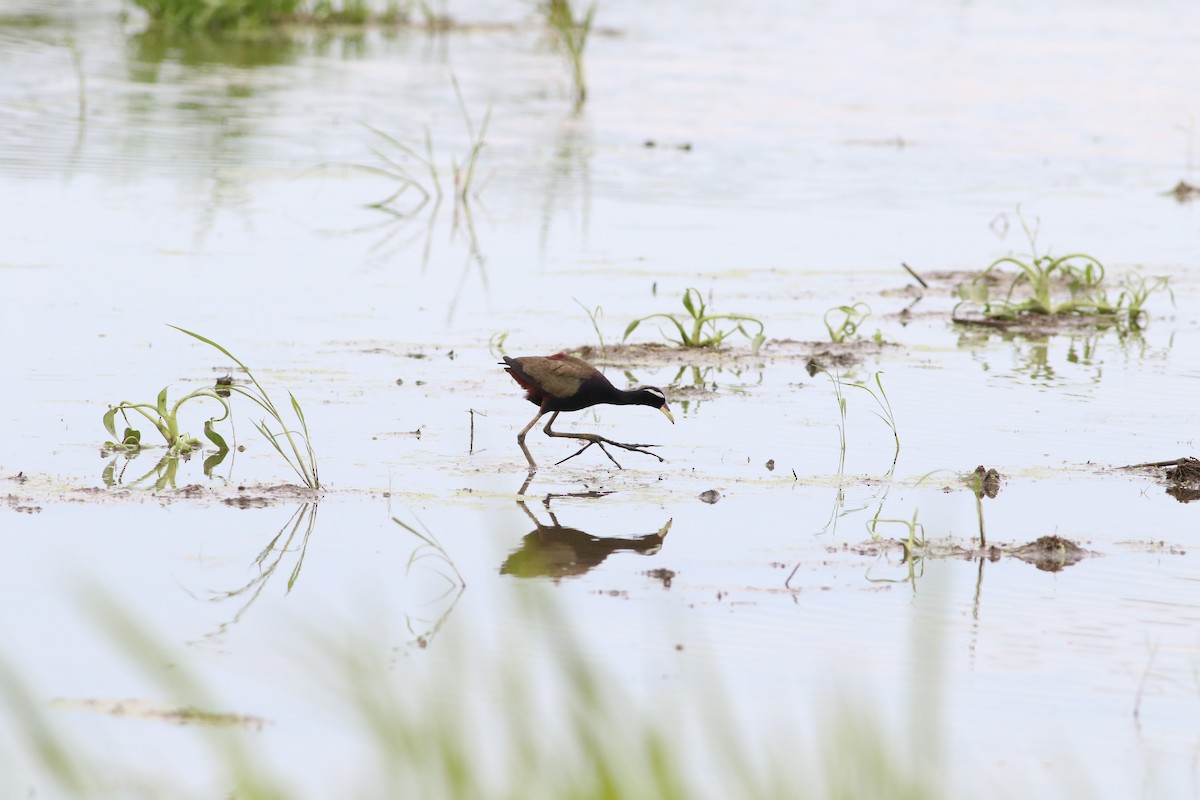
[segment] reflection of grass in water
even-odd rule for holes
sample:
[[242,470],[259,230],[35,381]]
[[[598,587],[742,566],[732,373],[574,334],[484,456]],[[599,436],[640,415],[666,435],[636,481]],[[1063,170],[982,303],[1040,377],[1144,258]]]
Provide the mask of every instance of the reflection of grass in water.
[[[298,660],[289,681],[311,682],[366,743],[353,772],[361,783],[340,788],[341,797],[549,798],[832,797],[939,798],[940,738],[919,726],[930,718],[928,690],[919,685],[927,671],[923,646],[920,670],[914,665],[912,737],[890,735],[866,701],[833,703],[817,710],[814,728],[822,733],[809,749],[802,746],[806,739],[777,719],[758,724],[756,742],[743,737],[731,706],[721,698],[715,677],[699,680],[703,703],[667,684],[646,702],[630,696],[594,663],[547,592],[517,592],[518,606],[504,610],[504,629],[521,640],[498,643],[500,655],[481,662],[468,656],[459,637],[397,664],[389,642],[378,642],[378,632],[341,632],[311,643],[311,656]],[[57,787],[75,796],[99,796],[115,785],[132,792],[181,797],[170,776],[115,766],[107,755],[90,756],[10,671],[0,671],[0,689],[10,710],[7,723],[17,728],[45,778],[33,783],[40,792]],[[239,798],[297,797],[296,776],[277,770],[259,753],[254,734],[225,726],[202,725],[186,731],[207,749],[202,770]],[[223,718],[215,697],[129,615],[103,598],[90,598],[102,627],[126,655],[180,708],[198,709],[202,718]]]
[[[374,165],[354,164],[354,168],[386,177],[393,183],[391,194],[366,206],[389,216],[382,224],[372,224],[358,231],[384,231],[383,235],[370,250],[385,258],[423,238],[422,267],[429,262],[435,226],[445,192],[430,130],[425,128],[423,146],[419,149],[377,128],[367,126],[387,147],[371,148],[378,162]],[[468,250],[460,283],[450,306],[449,315],[452,319],[460,294],[472,269],[477,267],[483,286],[487,287],[485,259],[476,234],[471,201],[478,198],[486,183],[477,181],[477,171],[491,117],[490,104],[478,126],[471,115],[456,77],[452,73],[450,78],[469,139],[469,150],[461,159],[451,157],[449,172],[454,205],[451,239],[462,237]],[[423,214],[427,217],[423,231],[410,232],[410,222]]]
[[211,599],[216,602],[245,598],[243,602],[231,619],[221,625],[218,631],[222,632],[231,625],[237,623],[259,597],[272,577],[283,563],[287,554],[295,552],[295,561],[286,583],[285,594],[290,594],[299,578],[305,559],[310,538],[315,528],[318,505],[314,503],[303,503],[290,517],[252,562],[258,572],[253,578],[240,587],[215,594]]
[[[393,150],[392,155],[378,148],[372,148],[371,152],[380,162],[378,166],[354,165],[359,169],[387,177],[395,183],[395,190],[385,198],[368,204],[369,208],[377,209],[402,218],[414,217],[430,202],[440,203],[444,195],[441,177],[437,168],[433,141],[429,128],[425,126],[423,145],[420,150],[377,128],[365,126]],[[486,144],[486,135],[491,116],[491,107],[486,111],[481,123],[477,127],[471,116],[456,77],[452,73],[450,78],[469,138],[468,154],[460,161],[456,158],[451,158],[451,171],[455,203],[462,206],[468,205],[471,198],[477,196],[481,188],[475,188],[475,175],[480,155]],[[395,205],[410,188],[420,196],[417,205],[406,209]],[[409,162],[415,162],[419,169],[410,168]]]
[[442,605],[442,611],[433,619],[408,616],[407,625],[421,649],[427,647],[449,617],[466,588],[466,582],[454,562],[435,535],[418,519],[423,532],[394,516],[393,521],[422,542],[411,553],[405,568],[406,577],[410,576],[415,565],[421,564],[429,567],[430,571],[444,581],[444,587],[439,595],[429,600],[425,605],[430,606]]

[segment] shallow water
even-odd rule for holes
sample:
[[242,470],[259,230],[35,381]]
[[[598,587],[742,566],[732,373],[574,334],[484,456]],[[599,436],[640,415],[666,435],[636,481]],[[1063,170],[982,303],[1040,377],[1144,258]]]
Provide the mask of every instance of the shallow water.
[[[1194,453],[1188,420],[1198,379],[1198,207],[1161,195],[1184,176],[1196,184],[1194,122],[1200,103],[1191,63],[1200,10],[1182,2],[1153,7],[923,4],[777,5],[603,3],[586,57],[590,100],[574,114],[567,72],[525,7],[484,4],[448,10],[463,22],[504,23],[448,33],[305,33],[248,47],[155,42],[115,3],[11,7],[0,30],[0,282],[8,392],[0,418],[2,494],[8,495],[0,575],[10,594],[0,625],[7,660],[42,699],[162,697],[146,671],[120,657],[87,608],[89,586],[131,610],[229,709],[270,719],[256,746],[317,797],[346,780],[340,770],[286,757],[304,747],[356,754],[354,734],[311,690],[318,679],[289,657],[317,637],[363,628],[406,671],[503,656],[529,621],[505,610],[525,580],[499,571],[530,531],[555,524],[606,539],[644,537],[671,525],[657,552],[617,549],[584,574],[539,582],[596,664],[647,709],[661,696],[704,697],[713,674],[749,741],[785,725],[819,740],[818,706],[835,691],[861,699],[898,738],[925,716],[936,721],[949,792],[1003,784],[1029,795],[1195,796],[1197,625],[1194,507],[1174,501],[1153,479],[1114,468]],[[256,556],[302,507],[264,489],[293,478],[241,416],[236,435],[247,448],[205,480],[197,458],[181,466],[177,485],[202,484],[198,497],[126,487],[155,464],[153,450],[118,468],[124,486],[104,491],[101,415],[109,403],[197,389],[230,364],[164,324],[200,331],[232,349],[270,386],[303,402],[327,487],[304,548],[295,538],[255,596]],[[585,305],[612,346],[633,317],[676,309],[686,287],[697,286],[719,311],[762,318],[769,341],[757,357],[737,338],[726,356],[613,352],[608,376],[670,387],[677,426],[638,408],[585,412],[563,427],[659,444],[666,463],[623,453],[619,472],[597,452],[551,468],[569,446],[530,434],[540,470],[522,510],[523,459],[512,437],[533,416],[487,346],[500,333],[513,355],[599,344]],[[1116,276],[1130,269],[1171,276],[1174,298],[1152,297],[1149,328],[1138,335],[1083,329],[1047,334],[965,330],[948,322],[956,275],[1028,249],[1017,206],[1047,252],[1089,251]],[[1056,533],[1097,554],[1053,574],[1013,558],[929,557],[914,566],[870,541],[870,520],[920,520],[930,541],[970,548],[980,530],[975,498],[956,478],[982,463],[1005,476],[999,497],[981,501],[988,542],[1011,546]],[[869,303],[872,315],[846,379],[867,380],[881,369],[901,447],[865,393],[847,389],[846,452],[841,472],[837,405],[829,378],[804,369],[826,338],[822,313],[852,300]],[[152,751],[186,784],[205,785],[192,738],[165,725],[55,706],[55,718],[80,739],[118,742],[117,762]],[[368,208],[396,185],[361,168],[404,157],[366,125],[419,149],[427,125],[447,197],[400,218]],[[475,198],[456,208],[447,176],[470,142],[449,76],[455,75],[475,126],[491,110]],[[433,531],[468,587],[450,604],[435,574],[405,568],[418,542],[392,515]],[[14,746],[6,791],[49,790]],[[900,262],[931,278],[920,293]],[[891,521],[877,531],[901,539],[906,529]],[[243,510],[222,501],[267,497]]]

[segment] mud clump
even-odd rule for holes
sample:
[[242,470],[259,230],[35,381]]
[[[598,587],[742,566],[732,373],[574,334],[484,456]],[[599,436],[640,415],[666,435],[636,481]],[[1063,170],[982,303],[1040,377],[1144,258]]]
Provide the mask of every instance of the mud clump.
[[1188,503],[1200,499],[1200,460],[1190,458],[1165,470],[1164,477],[1168,484],[1165,492],[1181,503]]
[[980,498],[985,497],[992,499],[996,497],[1000,489],[1001,475],[997,470],[980,465],[969,475],[968,482],[973,492]]
[[677,573],[673,570],[665,568],[657,568],[642,572],[646,576],[661,581],[664,589],[670,589],[673,580]]
[[1165,492],[1181,503],[1188,503],[1200,499],[1200,460],[1192,456],[1167,461],[1151,462],[1127,466],[1123,469],[1147,469],[1162,470],[1161,475],[1166,484]]
[[716,503],[722,498],[721,493],[714,489],[710,489],[703,492],[698,495],[698,499],[707,504],[711,505]]
[[1055,535],[1041,537],[1033,542],[1008,549],[1007,555],[1034,565],[1040,571],[1057,572],[1082,560],[1093,554],[1071,541]]
[[1189,201],[1200,197],[1200,187],[1190,184],[1181,179],[1176,186],[1164,193],[1165,195],[1173,196],[1176,201],[1181,203]]

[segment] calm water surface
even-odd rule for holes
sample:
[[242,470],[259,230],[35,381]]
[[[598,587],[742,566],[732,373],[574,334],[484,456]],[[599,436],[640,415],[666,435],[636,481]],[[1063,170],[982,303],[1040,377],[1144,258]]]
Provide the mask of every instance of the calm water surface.
[[[528,634],[529,619],[510,610],[523,581],[499,569],[538,525],[631,539],[671,526],[658,551],[616,548],[585,574],[539,582],[559,615],[537,630],[550,642],[571,631],[616,688],[644,709],[685,707],[719,693],[747,741],[821,742],[829,697],[841,692],[868,707],[898,746],[929,729],[951,794],[1008,786],[1026,796],[1196,797],[1200,648],[1194,509],[1117,466],[1195,453],[1200,208],[1162,195],[1183,177],[1197,184],[1195,64],[1200,8],[1190,3],[1041,5],[1013,1],[987,8],[961,3],[754,4],[602,2],[586,54],[589,103],[573,112],[568,74],[525,4],[451,5],[456,20],[489,24],[440,36],[416,32],[313,33],[233,45],[156,41],[134,9],[111,2],[8,4],[0,29],[0,314],[5,340],[0,472],[9,501],[0,574],[8,599],[0,619],[4,656],[41,701],[164,696],[152,675],[120,655],[89,609],[88,586],[130,608],[227,708],[272,720],[253,745],[314,797],[353,781],[365,746],[309,658],[314,639],[362,633],[383,655],[398,686],[452,693],[427,675],[454,666],[471,676],[461,693],[488,715],[504,706],[479,676]],[[254,561],[299,507],[231,508],[219,498],[290,479],[242,417],[237,433],[248,450],[205,480],[196,461],[181,466],[179,485],[202,483],[217,495],[162,503],[141,490],[80,494],[103,483],[101,415],[109,403],[187,392],[229,368],[222,358],[165,327],[167,322],[210,335],[304,404],[329,491],[306,538],[272,553],[266,575]],[[514,497],[525,474],[513,437],[532,415],[487,346],[500,333],[513,355],[597,343],[587,306],[611,345],[634,317],[674,309],[687,286],[699,287],[719,311],[754,314],[771,340],[758,359],[700,361],[700,377],[660,359],[613,365],[609,377],[674,386],[677,426],[630,408],[583,413],[576,427],[660,444],[667,463],[630,455],[618,473],[596,453],[539,473],[524,511]],[[917,303],[901,261],[928,275],[980,269],[1002,254],[1029,252],[1017,206],[1045,252],[1088,251],[1111,271],[1170,275],[1175,298],[1152,297],[1150,326],[1141,334],[1080,330],[1050,336],[964,331],[948,323],[954,280],[937,280]],[[982,502],[989,541],[1014,545],[1057,533],[1098,554],[1054,574],[1014,559],[929,558],[909,569],[894,549],[869,548],[869,520],[920,520],[931,540],[968,547],[980,531],[975,500],[955,479],[982,463],[1007,476],[999,497]],[[874,311],[861,332],[887,340],[845,375],[859,381],[882,369],[902,445],[893,471],[894,440],[866,393],[848,392],[845,466],[839,475],[838,410],[829,379],[804,371],[808,345],[825,340],[824,310],[861,299]],[[193,730],[59,705],[52,717],[79,742],[113,742],[108,762],[153,762],[187,786],[210,787]],[[421,166],[371,127],[416,150],[428,132],[446,196],[440,205],[405,194],[389,214],[370,208],[397,184],[365,169],[396,160],[429,185]],[[435,574],[404,568],[418,542],[392,515],[434,531],[468,587],[448,601]],[[472,201],[456,208],[450,176],[471,145],[452,75],[476,129],[490,115]],[[6,726],[4,797],[51,794]],[[544,465],[570,452],[537,433],[530,445]],[[318,748],[342,756],[339,767],[293,757]],[[154,466],[151,452],[124,467],[126,484]],[[606,497],[543,497],[602,489]]]

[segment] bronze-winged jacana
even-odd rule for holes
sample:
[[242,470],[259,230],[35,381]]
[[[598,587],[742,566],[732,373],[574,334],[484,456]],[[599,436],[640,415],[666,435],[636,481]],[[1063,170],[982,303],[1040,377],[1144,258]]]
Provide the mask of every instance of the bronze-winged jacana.
[[653,445],[620,443],[595,434],[561,433],[552,430],[552,425],[560,412],[581,410],[598,404],[629,405],[644,405],[657,408],[673,423],[674,419],[667,405],[665,394],[658,387],[647,387],[631,390],[617,389],[603,374],[582,359],[562,353],[549,356],[504,357],[501,365],[526,392],[526,399],[539,407],[538,413],[518,435],[517,440],[529,463],[531,472],[538,468],[525,443],[525,436],[545,413],[552,414],[544,429],[547,436],[579,439],[587,442],[578,450],[557,464],[575,457],[594,444],[598,444],[608,457],[620,469],[619,464],[606,448],[605,444],[651,455],[663,461],[661,456],[644,449]]

